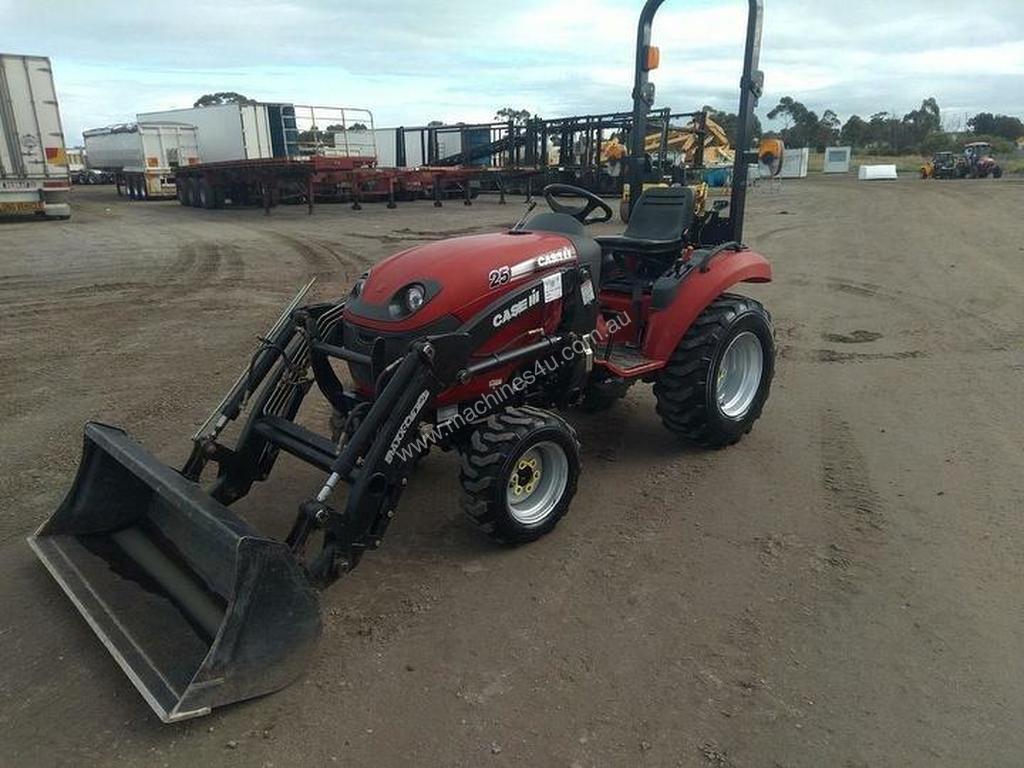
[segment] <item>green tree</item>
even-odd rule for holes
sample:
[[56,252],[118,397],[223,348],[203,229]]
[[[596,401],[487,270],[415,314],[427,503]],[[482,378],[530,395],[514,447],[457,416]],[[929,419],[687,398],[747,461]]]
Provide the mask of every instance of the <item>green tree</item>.
[[780,135],[787,145],[796,148],[805,147],[817,142],[818,134],[820,130],[820,123],[818,115],[788,95],[781,98],[778,104],[768,112],[767,118],[771,120],[781,118],[785,123]]
[[858,148],[862,147],[869,141],[869,124],[858,115],[853,114],[842,127],[840,131],[840,140],[843,144]]
[[815,148],[819,151],[823,151],[825,147],[835,144],[839,137],[840,133],[841,124],[835,112],[827,108],[818,121],[814,137]]
[[532,116],[531,112],[525,109],[517,109],[510,107],[506,107],[496,111],[494,118],[496,120],[505,120],[513,122],[515,124],[525,124]]
[[1013,116],[983,112],[971,117],[967,122],[968,127],[976,134],[999,136],[1005,139],[1014,140],[1024,135],[1024,123],[1018,118]]
[[246,105],[255,104],[255,101],[243,95],[236,92],[216,92],[218,93],[206,94],[202,96],[194,102],[194,107],[202,107],[229,104],[239,104]]
[[920,108],[907,113],[902,120],[904,130],[901,133],[902,142],[906,148],[920,148],[927,137],[932,133],[941,132],[941,116],[940,109],[934,97],[930,97],[923,101]]

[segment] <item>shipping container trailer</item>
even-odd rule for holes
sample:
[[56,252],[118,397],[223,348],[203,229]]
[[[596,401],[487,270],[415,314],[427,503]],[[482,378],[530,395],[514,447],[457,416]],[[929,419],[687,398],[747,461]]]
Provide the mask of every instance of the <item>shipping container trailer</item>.
[[249,103],[216,105],[140,113],[136,116],[139,123],[177,123],[195,126],[198,132],[199,155],[201,162],[206,163],[290,157],[298,154],[298,139],[295,121],[294,104]]
[[177,192],[175,173],[179,167],[197,164],[199,160],[198,132],[195,126],[177,123],[140,122],[113,126],[85,131],[83,135],[91,168],[114,174],[118,194],[139,200],[166,198],[174,198]]
[[0,54],[0,216],[31,214],[58,219],[67,219],[71,213],[69,200],[71,185],[60,114],[49,57]]

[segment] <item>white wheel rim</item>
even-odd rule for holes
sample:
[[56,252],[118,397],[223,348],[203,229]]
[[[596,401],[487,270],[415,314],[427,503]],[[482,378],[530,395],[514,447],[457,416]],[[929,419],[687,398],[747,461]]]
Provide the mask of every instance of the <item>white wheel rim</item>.
[[533,445],[516,460],[506,486],[506,502],[510,515],[519,523],[526,526],[537,525],[550,515],[561,499],[568,484],[569,464],[565,450],[559,445],[549,440]]
[[719,409],[724,416],[737,420],[743,418],[749,410],[757,395],[763,374],[764,356],[762,345],[759,338],[751,331],[743,331],[733,338],[726,349],[719,364],[716,379],[716,398]]

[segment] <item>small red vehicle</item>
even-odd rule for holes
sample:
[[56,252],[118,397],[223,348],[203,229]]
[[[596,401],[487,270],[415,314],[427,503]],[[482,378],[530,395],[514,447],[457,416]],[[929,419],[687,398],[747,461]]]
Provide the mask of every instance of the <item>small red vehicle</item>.
[[[117,427],[87,424],[83,460],[68,498],[29,542],[155,711],[167,722],[202,715],[217,706],[276,690],[296,678],[321,630],[316,590],[355,567],[364,553],[379,547],[416,463],[433,445],[460,453],[463,506],[472,524],[500,543],[523,543],[549,533],[566,514],[582,477],[578,436],[563,414],[568,408],[611,408],[630,386],[651,382],[664,427],[686,441],[713,448],[730,445],[750,431],[768,398],[776,358],[772,321],[761,303],[733,291],[739,283],[768,283],[773,275],[767,259],[742,243],[747,168],[757,157],[737,151],[730,201],[698,216],[690,187],[642,188],[646,115],[654,104],[652,22],[661,0],[647,0],[640,17],[636,50],[632,144],[628,160],[633,206],[627,229],[617,236],[590,237],[586,225],[612,218],[606,201],[579,188],[553,184],[544,190],[550,210],[524,219],[506,231],[440,241],[404,250],[373,266],[341,300],[302,306],[303,290],[264,337],[229,393],[194,436],[192,454],[180,469],[168,467]],[[228,508],[269,475],[282,450],[323,471],[323,478],[301,504],[284,542],[262,534]],[[736,147],[750,147],[750,122],[764,79],[758,70],[762,1],[750,0]],[[334,410],[333,434],[320,434],[297,422],[300,405],[315,385]],[[224,428],[244,415],[230,442]]]
[[1002,176],[1002,169],[993,157],[991,144],[987,142],[974,142],[965,144],[962,161],[957,164],[957,172],[960,177],[983,178],[990,176],[997,179]]

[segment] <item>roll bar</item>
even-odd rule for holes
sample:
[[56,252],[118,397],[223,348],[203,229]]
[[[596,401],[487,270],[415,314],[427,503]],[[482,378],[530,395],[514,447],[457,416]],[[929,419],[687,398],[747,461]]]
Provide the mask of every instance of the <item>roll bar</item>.
[[[731,233],[727,239],[741,242],[744,217],[748,163],[753,159],[748,148],[751,137],[754,110],[763,90],[763,73],[758,69],[761,43],[763,12],[763,0],[748,0],[748,14],[743,69],[741,78],[737,136],[730,203],[729,222]],[[647,116],[655,101],[655,87],[649,80],[648,57],[653,19],[664,0],[647,0],[639,17],[636,45],[635,74],[633,93],[633,127],[630,138],[629,179],[630,205],[635,204],[642,194],[645,171],[645,145]]]

